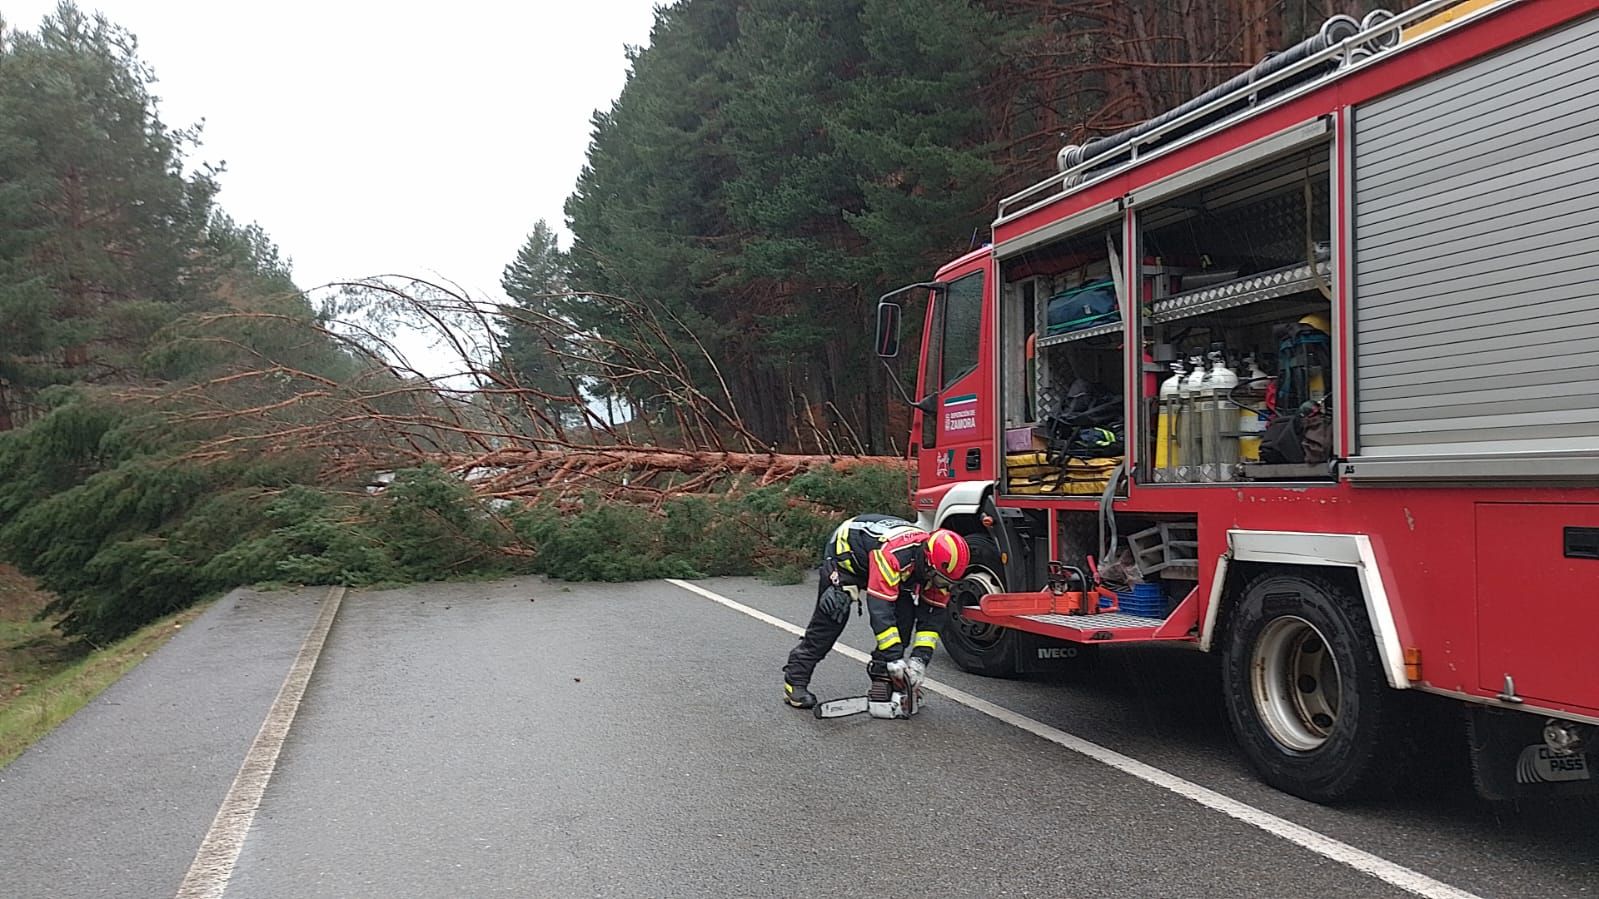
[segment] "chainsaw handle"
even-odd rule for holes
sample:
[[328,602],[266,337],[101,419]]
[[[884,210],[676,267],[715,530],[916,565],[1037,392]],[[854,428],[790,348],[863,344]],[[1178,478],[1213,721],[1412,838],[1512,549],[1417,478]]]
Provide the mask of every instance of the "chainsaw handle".
[[1063,563],[1057,560],[1050,560],[1048,564],[1048,582],[1050,591],[1058,594],[1066,592],[1072,584],[1067,575],[1074,575],[1084,591],[1092,589],[1092,585],[1086,574],[1081,568]]

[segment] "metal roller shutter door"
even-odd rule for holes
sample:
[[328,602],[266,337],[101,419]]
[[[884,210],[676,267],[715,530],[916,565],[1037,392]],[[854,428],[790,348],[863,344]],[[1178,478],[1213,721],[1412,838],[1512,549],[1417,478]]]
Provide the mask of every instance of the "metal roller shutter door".
[[1360,458],[1431,458],[1511,454],[1524,455],[1599,451],[1599,93],[1592,84],[1599,71],[1599,17],[1592,17],[1491,57],[1358,107],[1354,115],[1354,269],[1357,430]]

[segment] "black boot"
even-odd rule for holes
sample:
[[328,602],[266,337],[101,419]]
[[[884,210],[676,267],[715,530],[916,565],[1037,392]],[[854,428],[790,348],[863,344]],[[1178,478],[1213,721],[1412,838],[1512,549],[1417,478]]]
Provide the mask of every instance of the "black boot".
[[816,698],[808,689],[807,685],[793,685],[785,682],[785,703],[792,707],[800,709],[812,709],[816,704]]

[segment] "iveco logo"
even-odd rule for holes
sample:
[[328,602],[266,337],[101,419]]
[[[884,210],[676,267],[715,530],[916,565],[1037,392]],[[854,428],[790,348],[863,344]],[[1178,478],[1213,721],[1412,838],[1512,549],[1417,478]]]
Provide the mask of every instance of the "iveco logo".
[[1038,658],[1043,659],[1064,659],[1075,658],[1079,652],[1076,648],[1068,647],[1048,647],[1037,649]]

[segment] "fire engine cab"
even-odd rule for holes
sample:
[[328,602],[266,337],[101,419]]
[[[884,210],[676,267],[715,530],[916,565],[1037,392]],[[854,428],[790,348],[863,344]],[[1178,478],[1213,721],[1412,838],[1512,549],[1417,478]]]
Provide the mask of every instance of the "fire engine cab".
[[918,482],[910,498],[923,524],[966,533],[975,562],[952,601],[946,651],[963,670],[1005,677],[1089,655],[1103,643],[1174,641],[1221,654],[1226,708],[1244,753],[1269,784],[1317,802],[1381,791],[1400,775],[1420,693],[1453,698],[1467,720],[1479,791],[1490,797],[1596,792],[1599,748],[1599,277],[1599,23],[1593,0],[1431,0],[1405,13],[1331,18],[1316,35],[1187,103],[1124,132],[1060,151],[1057,174],[1000,202],[991,244],[884,298],[878,309],[879,355],[897,356],[904,299],[927,297],[912,423]]

